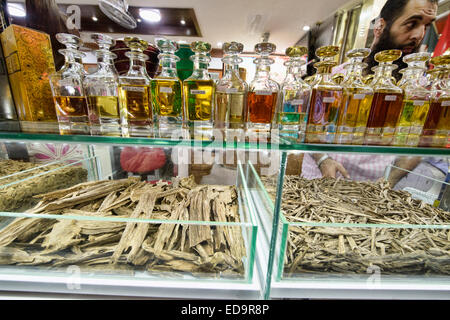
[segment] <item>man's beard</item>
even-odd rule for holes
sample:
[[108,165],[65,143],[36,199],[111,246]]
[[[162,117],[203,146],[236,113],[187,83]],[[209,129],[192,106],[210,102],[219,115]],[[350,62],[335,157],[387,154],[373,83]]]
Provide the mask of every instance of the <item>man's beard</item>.
[[[368,65],[365,71],[365,74],[373,73],[371,69],[379,63],[375,61],[375,56],[378,52],[386,50],[397,49],[401,50],[406,47],[415,47],[412,53],[419,52],[420,42],[418,45],[414,42],[409,43],[405,45],[399,45],[393,42],[390,33],[391,25],[387,25],[384,30],[378,42],[374,46],[369,56],[364,60]],[[403,56],[393,63],[399,67],[391,73],[396,79],[397,81],[401,79],[402,75],[398,72],[408,66],[403,60]]]

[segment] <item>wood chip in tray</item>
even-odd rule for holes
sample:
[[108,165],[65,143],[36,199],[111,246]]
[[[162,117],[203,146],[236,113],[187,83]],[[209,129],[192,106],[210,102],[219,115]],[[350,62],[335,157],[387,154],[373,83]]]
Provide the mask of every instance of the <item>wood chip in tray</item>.
[[[138,270],[152,272],[168,272],[172,275],[187,272],[197,275],[216,276],[242,276],[244,272],[243,260],[246,254],[241,227],[193,225],[174,223],[153,224],[130,222],[92,221],[84,219],[41,219],[17,218],[0,231],[0,249],[9,250],[0,260],[1,264],[30,266],[48,268],[60,268],[75,264],[87,271],[97,270],[106,272]],[[239,222],[237,194],[234,186],[197,185],[192,177],[153,184],[142,182],[137,177],[120,180],[82,183],[63,190],[58,190],[35,196],[40,202],[27,212],[41,214],[51,213],[69,216],[112,217],[146,219]]]

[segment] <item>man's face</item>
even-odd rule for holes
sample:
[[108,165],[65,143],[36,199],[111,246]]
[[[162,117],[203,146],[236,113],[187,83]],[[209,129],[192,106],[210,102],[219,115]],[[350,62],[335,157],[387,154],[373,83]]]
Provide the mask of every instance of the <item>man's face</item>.
[[417,51],[425,35],[425,33],[429,25],[435,20],[437,12],[437,5],[427,0],[410,0],[404,9],[402,14],[398,17],[386,31],[389,32],[390,43],[395,46],[393,48],[402,50],[404,55],[412,53]]

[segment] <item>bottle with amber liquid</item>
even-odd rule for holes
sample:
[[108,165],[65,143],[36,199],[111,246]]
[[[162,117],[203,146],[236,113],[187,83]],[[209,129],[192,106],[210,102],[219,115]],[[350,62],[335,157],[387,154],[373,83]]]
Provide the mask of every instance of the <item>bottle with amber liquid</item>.
[[146,67],[146,61],[150,58],[142,52],[148,48],[148,42],[136,37],[126,37],[124,40],[125,43],[131,50],[125,54],[130,60],[130,67],[128,72],[124,75],[119,77],[119,101],[123,135],[140,136],[148,137],[153,135],[152,125],[153,115],[150,99],[150,77],[147,72]]
[[450,91],[448,82],[450,74],[450,55],[444,55],[432,58],[430,62],[435,66],[430,72],[431,84],[430,88],[431,94],[431,100],[430,109],[427,116],[420,139],[419,146],[424,147],[433,147],[450,148]]
[[348,70],[342,84],[344,96],[342,105],[339,111],[337,126],[336,143],[343,144],[363,144],[366,127],[373,98],[373,89],[365,83],[362,74],[363,70],[368,65],[362,62],[370,53],[370,49],[354,49],[346,53],[351,62],[344,67]]
[[195,130],[194,131],[203,134],[204,130],[210,130],[213,128],[214,108],[214,102],[215,84],[208,74],[208,66],[211,59],[208,54],[211,50],[211,45],[206,42],[199,41],[191,43],[191,49],[195,54],[189,58],[194,62],[194,69],[192,75],[183,81],[184,113],[184,127]]
[[275,51],[277,47],[272,43],[262,42],[255,45],[255,52],[261,56],[253,61],[256,65],[256,74],[249,86],[249,92],[247,98],[247,113],[246,122],[247,130],[258,132],[260,131],[267,132],[272,128],[272,123],[276,109],[278,95],[280,90],[278,83],[270,78],[270,65],[274,63],[274,60],[268,56]]
[[372,86],[374,90],[374,96],[367,125],[365,139],[365,144],[374,145],[391,145],[393,141],[396,125],[402,109],[403,95],[403,90],[394,84],[392,77],[392,71],[398,67],[392,63],[402,56],[402,50],[386,50],[380,52],[375,55],[375,60],[380,64],[373,68],[375,74],[372,82]]
[[97,33],[91,35],[91,39],[98,45],[99,49],[96,51],[98,70],[95,72],[86,76],[84,81],[84,85],[88,98],[88,106],[91,129],[91,134],[96,134],[118,136],[122,135],[118,92],[118,73],[114,65],[114,60],[117,56],[108,50],[115,44],[115,40],[109,36]]
[[248,84],[240,77],[239,70],[239,65],[243,60],[239,56],[244,47],[241,43],[233,42],[228,43],[224,43],[222,48],[225,56],[221,59],[225,66],[225,72],[223,76],[216,85],[215,102],[214,128],[239,129],[245,129],[246,96],[248,91]]
[[60,134],[89,134],[90,130],[88,114],[88,107],[86,95],[83,84],[84,76],[83,67],[76,59],[82,55],[79,51],[75,49],[81,45],[81,38],[71,34],[60,33],[55,36],[59,42],[66,45],[66,49],[61,49],[59,52],[65,56],[65,63],[61,69],[50,76],[50,80],[59,126]]
[[180,58],[174,54],[178,49],[178,45],[175,41],[164,38],[156,38],[156,46],[160,49],[161,53],[158,57],[161,65],[161,73],[151,81],[151,94],[154,113],[154,124],[156,124],[159,136],[164,137],[170,136],[173,131],[182,126],[183,107],[182,92],[182,82],[178,77],[176,65]]
[[306,133],[306,142],[311,143],[334,143],[336,134],[336,128],[339,112],[343,99],[343,91],[342,87],[334,82],[331,75],[332,69],[337,64],[333,59],[339,52],[339,46],[326,46],[317,49],[316,54],[322,60],[315,64],[315,68],[317,69],[316,82],[312,89],[312,93]]
[[286,77],[281,85],[281,100],[278,107],[276,120],[280,131],[280,135],[288,138],[292,138],[298,142],[304,142],[308,117],[309,105],[309,101],[311,94],[311,88],[301,77],[301,68],[305,63],[303,57],[307,52],[307,48],[300,46],[288,47],[285,53],[290,59],[283,64],[287,67]]
[[404,95],[402,109],[396,127],[393,145],[398,146],[417,146],[419,143],[419,138],[422,133],[423,127],[429,110],[431,93],[426,87],[426,79],[424,75],[427,68],[426,64],[432,55],[427,52],[409,54],[404,57],[403,61],[408,64],[408,67],[400,71],[404,74],[398,85],[404,90]]

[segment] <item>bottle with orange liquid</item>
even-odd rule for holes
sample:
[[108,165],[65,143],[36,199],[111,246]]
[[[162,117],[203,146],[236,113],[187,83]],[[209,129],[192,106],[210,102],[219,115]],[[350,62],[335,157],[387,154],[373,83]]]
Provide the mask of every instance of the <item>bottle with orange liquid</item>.
[[435,66],[430,72],[431,80],[431,100],[430,109],[427,116],[420,139],[419,146],[424,147],[450,147],[450,96],[449,82],[450,68],[450,55],[445,55],[432,58],[430,62]]
[[426,70],[426,64],[432,55],[427,52],[409,54],[404,57],[403,61],[408,64],[408,67],[400,71],[404,75],[398,85],[404,90],[404,96],[402,110],[397,123],[393,145],[400,146],[417,146],[419,143],[419,138],[422,132],[423,128],[430,106],[430,92],[426,87],[426,79],[424,75]]
[[274,63],[274,60],[268,56],[275,51],[276,47],[274,44],[266,42],[262,42],[255,45],[255,51],[261,56],[254,60],[256,67],[256,72],[254,80],[250,83],[249,90],[247,97],[247,119],[246,117],[247,130],[252,131],[270,131],[276,108],[277,100],[280,89],[278,83],[270,78],[270,65]]
[[375,60],[380,64],[373,68],[375,74],[372,82],[372,86],[374,90],[374,96],[367,125],[365,137],[365,144],[376,145],[390,145],[393,141],[396,125],[402,109],[403,95],[403,90],[394,84],[392,78],[392,71],[398,67],[392,63],[402,56],[402,50],[386,50],[380,52],[375,55]]
[[332,68],[338,64],[334,61],[334,57],[339,53],[339,46],[326,46],[320,48],[316,51],[316,55],[321,58],[321,61],[315,64],[317,71],[316,82],[312,90],[306,135],[306,142],[311,143],[333,143],[335,139],[337,122],[339,110],[343,100],[343,92],[341,86],[332,81],[331,76]]
[[370,49],[355,49],[348,52],[346,56],[350,59],[350,63],[346,65],[347,72],[342,84],[344,95],[343,102],[339,112],[337,127],[336,143],[345,144],[362,144],[364,141],[364,135],[373,98],[373,89],[364,83],[362,72],[367,65],[362,60],[370,54]]

